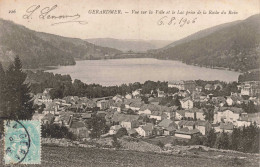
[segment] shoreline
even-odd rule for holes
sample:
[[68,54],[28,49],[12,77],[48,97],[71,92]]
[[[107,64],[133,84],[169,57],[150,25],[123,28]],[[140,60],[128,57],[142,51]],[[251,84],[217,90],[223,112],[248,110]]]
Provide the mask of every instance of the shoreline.
[[[240,76],[242,73],[235,71],[230,70],[223,68],[214,68],[201,66],[193,64],[194,65],[183,63],[182,61],[174,60],[170,60],[170,61],[163,59],[159,59],[148,57],[144,58],[141,58],[141,59],[154,62],[158,61],[159,64],[163,64],[163,63],[172,65],[168,67],[170,67],[174,68],[175,64],[177,64],[177,65],[176,69],[180,63],[183,67],[183,69],[188,68],[194,68],[195,71],[200,69],[205,72],[215,70],[216,73],[230,73],[234,72],[234,75]],[[43,67],[36,69],[24,69],[26,70],[30,70],[33,72],[40,71],[47,72],[55,74],[55,70],[63,67],[66,68],[66,67],[67,66],[71,69],[75,68],[71,65],[66,65],[64,66],[49,66]],[[200,80],[210,81],[217,80],[225,82],[230,82],[237,81],[237,78],[231,81],[231,80],[226,78],[221,77],[217,79],[211,77],[207,78],[203,77],[195,77],[186,78],[188,77],[184,78],[179,78],[180,81],[181,80],[197,80],[202,79]],[[118,83],[113,84],[109,83],[98,82],[98,83],[93,80],[95,82],[84,82],[84,79],[79,78],[75,78],[71,75],[70,75],[74,81],[74,79],[80,79],[83,82],[87,84],[98,84],[104,86],[119,86],[123,84],[128,84],[133,82],[134,81],[128,82],[121,83],[119,80]],[[129,59],[130,62],[134,61],[138,62],[140,58],[121,58],[119,59],[104,59],[94,60],[97,61],[103,62],[107,61],[106,65],[107,64],[111,64],[108,62],[112,61],[112,65],[115,60],[115,62],[119,61],[128,62]],[[87,64],[91,64],[93,60],[88,59],[82,60],[84,59],[77,59],[76,61],[76,65],[81,62],[84,61],[88,61]],[[162,80],[159,78],[155,79],[157,80],[150,79],[152,78],[146,80],[150,80],[155,82],[157,81],[169,81],[169,79],[165,78]],[[59,74],[63,75],[67,75],[61,72]],[[135,82],[139,82],[141,83],[143,81],[135,81]],[[131,66],[130,69],[128,70],[131,70]],[[95,76],[91,76],[94,77],[95,79]],[[126,59],[128,59],[127,60],[123,60]],[[177,80],[179,80],[178,79],[174,79]]]
[[[171,61],[175,61],[188,65],[198,67],[211,69],[224,70],[240,73],[240,74],[244,73],[244,72],[240,70],[236,71],[235,69],[231,69],[223,67],[210,67],[205,65],[193,64],[188,64],[179,60],[164,59],[160,59],[151,57],[135,57],[131,58],[116,58],[100,59],[75,59],[75,62],[79,61],[92,60],[112,60],[129,59],[151,59],[160,60]],[[47,70],[51,70],[56,69],[60,66],[46,66],[45,72]],[[260,69],[256,68],[258,69],[252,69],[247,71],[249,71],[260,70]],[[68,65],[69,66],[74,66],[72,65]],[[62,65],[62,66],[66,66],[66,65]],[[44,69],[44,68],[45,67],[41,68]]]
[[[180,62],[184,64],[197,67],[201,67],[210,69],[225,70],[235,72],[242,74],[247,71],[242,71],[240,70],[236,71],[235,69],[231,69],[223,67],[211,67],[206,65],[192,64],[188,64],[179,60],[164,59],[160,59],[151,57],[140,57],[126,58],[122,57],[122,58],[117,57],[117,58],[98,59],[80,59],[76,58],[75,61],[75,62],[79,61],[92,60],[114,60],[119,59],[117,60],[124,59],[153,59],[160,60],[171,61],[175,61]],[[39,70],[45,71],[50,70],[54,70],[58,68],[60,67],[58,66],[75,66],[73,65],[58,65],[56,66],[48,66],[32,69],[23,69],[26,70],[36,71]],[[257,69],[253,69],[247,70],[250,71],[260,70],[260,68],[255,68]]]

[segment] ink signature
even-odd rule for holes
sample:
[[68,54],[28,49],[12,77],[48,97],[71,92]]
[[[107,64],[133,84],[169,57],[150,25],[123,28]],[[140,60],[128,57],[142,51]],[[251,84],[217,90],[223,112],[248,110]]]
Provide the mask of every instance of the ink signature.
[[38,10],[40,12],[38,16],[40,20],[59,20],[56,22],[51,24],[52,26],[55,25],[63,24],[68,23],[77,23],[83,25],[88,24],[88,22],[87,21],[79,20],[81,17],[81,15],[77,13],[75,14],[54,15],[53,15],[50,13],[57,9],[58,5],[55,5],[51,7],[43,7],[42,9],[40,5],[32,5],[26,10],[26,14],[23,15],[23,19],[32,19],[33,15],[37,15]]

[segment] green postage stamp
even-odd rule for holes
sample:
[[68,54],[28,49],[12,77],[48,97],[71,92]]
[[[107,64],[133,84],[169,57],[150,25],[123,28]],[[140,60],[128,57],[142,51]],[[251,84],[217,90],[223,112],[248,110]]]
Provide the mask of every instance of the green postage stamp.
[[41,124],[39,121],[23,120],[19,121],[7,120],[4,123],[5,130],[4,147],[4,160],[5,164],[40,164],[41,162]]

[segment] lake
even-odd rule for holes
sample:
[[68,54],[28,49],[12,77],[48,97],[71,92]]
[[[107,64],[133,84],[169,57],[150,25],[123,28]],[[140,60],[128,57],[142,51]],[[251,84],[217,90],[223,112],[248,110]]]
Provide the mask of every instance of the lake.
[[88,84],[93,83],[100,84],[105,86],[118,85],[125,83],[144,82],[148,80],[157,81],[188,80],[195,80],[199,79],[206,80],[218,80],[230,82],[231,81],[237,81],[238,77],[240,73],[237,72],[219,69],[214,69],[196,66],[188,65],[178,61],[166,60],[161,60],[149,58],[135,58],[131,59],[117,59],[95,60],[86,60],[76,61],[76,65],[72,66],[60,66],[54,69],[46,71],[61,74],[69,74],[73,79],[78,79]]

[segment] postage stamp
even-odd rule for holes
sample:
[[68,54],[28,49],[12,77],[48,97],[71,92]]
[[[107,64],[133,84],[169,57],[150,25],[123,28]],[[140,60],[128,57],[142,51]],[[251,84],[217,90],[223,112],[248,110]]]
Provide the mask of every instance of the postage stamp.
[[4,146],[4,153],[5,151],[4,158],[5,164],[40,164],[41,162],[41,123],[38,121],[24,120],[18,121],[8,120],[4,122],[5,131]]

